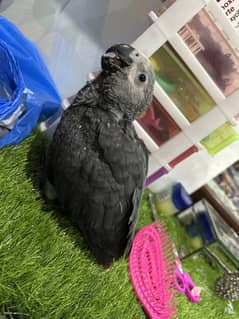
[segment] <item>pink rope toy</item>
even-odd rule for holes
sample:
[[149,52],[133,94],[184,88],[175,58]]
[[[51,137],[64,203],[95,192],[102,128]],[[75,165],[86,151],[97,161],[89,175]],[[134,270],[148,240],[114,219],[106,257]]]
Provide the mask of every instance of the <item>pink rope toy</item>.
[[172,247],[172,242],[170,238],[162,225],[159,221],[154,222],[154,223],[139,230],[134,239],[129,259],[129,270],[132,283],[135,291],[150,319],[166,319],[174,317],[176,314],[176,301],[174,296],[175,272],[175,258]]

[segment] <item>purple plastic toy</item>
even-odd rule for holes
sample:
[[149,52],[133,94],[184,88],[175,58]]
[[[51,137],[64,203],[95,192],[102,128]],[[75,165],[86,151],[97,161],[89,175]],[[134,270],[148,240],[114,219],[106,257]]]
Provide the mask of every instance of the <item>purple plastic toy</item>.
[[198,303],[200,301],[200,297],[199,295],[202,289],[201,287],[196,287],[192,280],[190,276],[187,272],[183,272],[183,274],[177,267],[176,269],[175,287],[179,292],[184,293],[185,293],[189,300],[194,303]]
[[198,303],[200,300],[200,294],[202,290],[202,288],[195,285],[190,276],[188,273],[183,271],[182,264],[177,252],[175,245],[173,243],[173,249],[176,259],[175,264],[176,262],[175,271],[175,281],[174,283],[175,289],[181,293],[185,293],[189,300],[194,303]]

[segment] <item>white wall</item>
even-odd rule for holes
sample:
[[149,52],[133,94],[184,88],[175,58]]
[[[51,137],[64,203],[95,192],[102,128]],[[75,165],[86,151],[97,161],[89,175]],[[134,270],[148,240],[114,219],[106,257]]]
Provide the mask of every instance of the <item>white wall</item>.
[[100,56],[106,48],[115,43],[120,42],[133,42],[150,24],[147,14],[150,10],[155,9],[159,6],[161,0],[2,0],[0,7],[1,14],[7,17],[19,27],[24,33],[28,37],[37,43],[44,55],[45,59],[60,92],[64,97],[72,95],[85,83],[88,73],[100,67]]

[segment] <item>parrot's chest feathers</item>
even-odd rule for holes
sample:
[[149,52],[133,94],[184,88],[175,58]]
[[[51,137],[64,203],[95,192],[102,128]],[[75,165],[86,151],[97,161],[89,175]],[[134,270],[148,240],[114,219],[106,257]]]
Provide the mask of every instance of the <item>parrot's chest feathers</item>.
[[[112,121],[109,120],[105,122],[101,122],[100,132],[98,140],[103,154],[103,158],[109,163],[111,168],[115,169],[118,174],[122,175],[122,170],[129,174],[134,171],[138,169],[138,173],[141,174],[140,166],[144,160],[145,156],[140,143],[137,137],[133,126],[131,122],[123,120],[118,122],[114,120]],[[127,180],[127,173],[126,175],[125,175]]]
[[[110,148],[110,144],[113,148],[115,143],[121,147],[123,147],[123,148],[127,146],[134,147],[132,148],[137,147],[138,143],[138,140],[133,126],[131,122],[124,120],[120,119],[122,120],[117,121],[114,119],[113,121],[109,120],[104,123],[103,124],[103,128],[102,130],[105,135],[105,139],[109,141],[109,146]],[[105,143],[107,142],[106,140]]]

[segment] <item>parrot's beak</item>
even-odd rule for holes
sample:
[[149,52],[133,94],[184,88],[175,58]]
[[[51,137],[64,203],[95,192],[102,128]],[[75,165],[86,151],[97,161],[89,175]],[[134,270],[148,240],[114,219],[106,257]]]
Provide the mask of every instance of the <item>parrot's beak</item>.
[[132,58],[130,56],[133,51],[134,51],[134,48],[126,44],[119,44],[111,47],[110,47],[102,57],[102,69],[108,71],[115,71],[117,70],[131,65],[133,62]]

